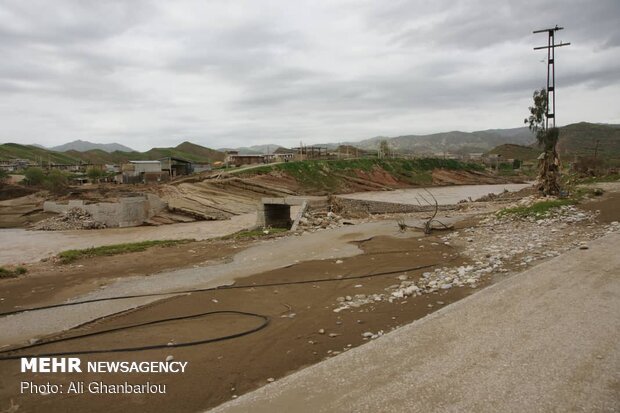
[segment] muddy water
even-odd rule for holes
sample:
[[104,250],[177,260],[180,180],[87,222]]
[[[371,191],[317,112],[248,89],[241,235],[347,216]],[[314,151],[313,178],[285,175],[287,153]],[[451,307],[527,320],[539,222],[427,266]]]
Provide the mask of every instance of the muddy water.
[[241,230],[250,228],[256,224],[256,214],[243,214],[224,221],[203,221],[199,222],[174,224],[155,227],[150,226],[81,231],[30,231],[22,229],[0,229],[0,266],[14,264],[32,262],[55,255],[62,251],[70,249],[80,249],[105,245],[152,240],[187,239],[203,240],[228,235]]
[[[257,216],[253,213],[240,215],[225,221],[211,221],[150,227],[117,228],[101,230],[79,231],[29,231],[22,229],[0,229],[0,266],[32,262],[55,255],[67,249],[79,249],[121,243],[151,240],[176,239],[187,238],[201,240],[223,236],[255,226]],[[428,188],[440,205],[449,205],[470,197],[474,199],[492,192],[500,193],[505,190],[514,191],[527,187],[529,184],[504,184],[500,185],[470,185]],[[384,192],[368,192],[344,195],[349,198],[374,200],[388,202],[417,204],[420,194],[429,196],[422,188]],[[297,212],[292,207],[292,216]]]
[[[426,188],[436,198],[439,205],[451,205],[456,204],[462,200],[466,200],[471,197],[474,200],[490,193],[499,194],[506,190],[511,191],[517,191],[530,186],[532,184],[501,184],[497,185],[468,185],[437,187]],[[345,198],[376,201],[418,205],[418,200],[424,204],[422,196],[430,200],[425,188],[413,188],[390,191],[363,192],[345,195],[341,196]]]

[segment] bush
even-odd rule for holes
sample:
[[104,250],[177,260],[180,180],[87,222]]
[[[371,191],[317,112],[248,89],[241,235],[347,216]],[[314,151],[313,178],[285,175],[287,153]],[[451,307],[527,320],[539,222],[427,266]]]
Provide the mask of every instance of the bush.
[[44,171],[40,168],[36,167],[29,167],[24,172],[24,177],[25,175],[24,181],[27,185],[36,186],[44,184],[45,179],[45,175]]
[[101,178],[105,176],[105,174],[101,169],[91,167],[91,168],[87,169],[86,174],[90,181],[94,183],[98,182]]
[[52,169],[49,173],[44,182],[44,187],[52,192],[57,192],[55,193],[61,192],[68,187],[68,178],[63,172],[56,169]]
[[28,272],[26,268],[21,266],[19,266],[12,270],[2,267],[0,267],[0,278],[14,278],[27,273]]

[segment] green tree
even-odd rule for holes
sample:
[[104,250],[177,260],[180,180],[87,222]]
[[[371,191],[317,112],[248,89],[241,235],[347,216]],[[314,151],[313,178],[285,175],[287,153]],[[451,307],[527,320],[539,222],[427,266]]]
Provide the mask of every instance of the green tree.
[[44,171],[40,168],[36,167],[29,167],[24,172],[24,176],[25,176],[24,180],[27,185],[33,186],[37,186],[43,184],[45,180],[45,175]]
[[539,143],[542,141],[545,130],[545,117],[547,106],[547,92],[544,88],[534,91],[533,96],[534,106],[529,106],[530,116],[524,119],[524,123],[528,125],[530,130],[536,134],[536,137]]
[[3,169],[0,169],[0,183],[2,183],[8,180],[9,176],[8,172]]
[[86,172],[86,174],[90,180],[94,183],[99,182],[100,179],[104,176],[104,172],[100,169],[91,167]]
[[555,128],[546,129],[545,125],[545,121],[548,105],[548,97],[546,89],[534,90],[533,97],[534,105],[529,107],[530,116],[524,119],[524,123],[528,125],[530,130],[535,133],[536,138],[539,145],[544,151],[539,158],[538,190],[544,195],[559,195],[560,191],[560,160],[557,151],[557,144],[559,140],[559,129]]
[[386,140],[381,140],[379,144],[378,158],[384,158],[389,157],[390,150],[388,141]]
[[59,193],[65,190],[68,186],[68,179],[66,175],[61,171],[56,169],[52,169],[47,176],[44,183],[44,187],[52,192]]

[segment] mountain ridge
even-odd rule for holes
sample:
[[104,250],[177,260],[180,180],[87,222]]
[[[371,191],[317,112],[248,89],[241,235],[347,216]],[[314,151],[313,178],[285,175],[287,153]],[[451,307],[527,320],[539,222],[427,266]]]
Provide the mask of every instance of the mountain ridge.
[[135,152],[135,150],[124,145],[116,143],[103,144],[101,143],[95,143],[78,139],[64,144],[48,148],[47,149],[58,152],[66,152],[70,151],[85,152],[91,150],[102,150],[106,152],[111,153],[115,151],[130,152]]

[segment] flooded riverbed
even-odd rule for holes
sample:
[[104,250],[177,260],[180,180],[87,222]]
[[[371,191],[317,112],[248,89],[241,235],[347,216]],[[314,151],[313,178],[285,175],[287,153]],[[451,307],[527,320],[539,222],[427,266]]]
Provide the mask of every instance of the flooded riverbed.
[[253,227],[256,223],[256,214],[243,214],[224,221],[205,221],[157,226],[146,226],[126,228],[114,228],[98,230],[50,231],[31,231],[23,229],[0,229],[0,265],[6,265],[31,262],[55,255],[62,251],[70,249],[81,249],[106,245],[154,240],[191,239],[202,240],[224,236],[235,232]]
[[[81,249],[106,245],[150,240],[191,239],[201,240],[219,237],[253,227],[256,222],[256,213],[235,216],[229,220],[219,221],[206,221],[166,225],[155,227],[150,226],[81,231],[30,231],[22,229],[0,229],[0,266],[32,262],[55,255],[62,251],[70,249]],[[503,184],[499,185],[466,185],[428,188],[440,205],[451,205],[469,197],[475,199],[490,193],[500,193],[505,190],[516,191],[529,186],[529,184]],[[367,192],[343,195],[348,198],[410,204],[418,204],[418,199],[422,202],[420,194],[429,198],[423,187],[390,191]]]
[[[460,201],[470,198],[474,200],[490,193],[498,194],[506,191],[517,191],[532,185],[528,184],[469,185],[437,187],[426,188],[436,198],[439,205],[451,205],[456,204]],[[424,204],[422,197],[430,200],[425,188],[412,188],[389,191],[362,192],[340,196],[344,198],[407,204],[418,204],[418,200]]]

